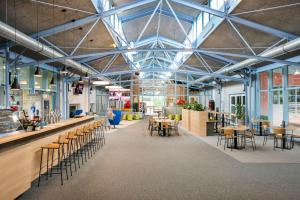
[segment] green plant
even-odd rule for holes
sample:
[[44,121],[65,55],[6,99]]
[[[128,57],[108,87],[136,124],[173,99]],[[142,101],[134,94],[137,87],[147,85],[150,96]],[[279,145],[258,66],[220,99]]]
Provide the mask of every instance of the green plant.
[[236,118],[239,120],[244,120],[245,118],[245,112],[244,108],[242,104],[237,104],[236,107]]
[[183,108],[186,109],[191,110],[189,109],[193,109],[192,108],[191,104],[184,104]]
[[192,109],[196,111],[204,111],[204,106],[203,105],[198,103],[194,103],[193,106],[193,108]]

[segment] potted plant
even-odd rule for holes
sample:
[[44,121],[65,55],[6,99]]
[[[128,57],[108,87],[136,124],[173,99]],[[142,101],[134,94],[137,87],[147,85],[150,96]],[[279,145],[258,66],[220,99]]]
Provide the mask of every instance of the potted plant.
[[243,125],[245,124],[245,110],[242,104],[241,105],[240,103],[236,105],[236,117],[238,121],[238,124]]
[[196,103],[193,104],[192,109],[196,111],[204,111],[204,106],[203,105],[196,102]]

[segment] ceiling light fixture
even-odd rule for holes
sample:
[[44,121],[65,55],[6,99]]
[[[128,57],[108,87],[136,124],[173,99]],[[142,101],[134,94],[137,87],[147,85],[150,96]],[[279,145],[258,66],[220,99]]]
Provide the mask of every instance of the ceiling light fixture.
[[122,87],[121,86],[111,85],[112,86],[107,86],[104,88],[109,89],[122,89]]
[[14,91],[20,90],[20,85],[19,85],[17,77],[15,75],[13,82],[11,86],[11,90]]
[[83,80],[81,75],[78,82],[80,83],[83,83]]
[[68,73],[66,69],[66,68],[65,64],[63,68],[61,71],[62,74],[67,74]]
[[93,81],[93,84],[96,85],[103,85],[101,86],[105,85],[109,85],[109,82],[107,81]]
[[35,71],[34,76],[38,77],[42,77],[41,71],[39,67],[38,68],[37,66]]
[[54,86],[55,84],[54,76],[52,76],[50,83],[51,86]]

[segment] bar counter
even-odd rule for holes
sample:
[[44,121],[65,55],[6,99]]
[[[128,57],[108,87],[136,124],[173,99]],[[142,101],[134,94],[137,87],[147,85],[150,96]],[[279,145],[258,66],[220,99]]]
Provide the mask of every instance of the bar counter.
[[38,177],[41,152],[41,146],[51,143],[57,140],[58,136],[65,133],[69,130],[94,120],[94,116],[85,116],[85,117],[69,119],[56,124],[51,124],[38,131],[33,131],[27,132],[23,131],[19,131],[12,134],[7,134],[0,137],[0,199],[8,200],[17,198],[19,196],[31,187],[31,182]]

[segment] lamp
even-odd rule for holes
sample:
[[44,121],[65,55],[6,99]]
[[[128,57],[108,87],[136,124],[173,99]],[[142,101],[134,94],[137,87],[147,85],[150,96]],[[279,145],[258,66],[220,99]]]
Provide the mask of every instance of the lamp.
[[35,71],[34,76],[38,77],[42,77],[42,76],[39,66],[38,68],[37,66]]
[[65,65],[61,71],[62,74],[67,74],[68,73],[66,69],[66,67]]
[[107,81],[94,81],[93,84],[96,85],[107,85],[110,83]]
[[11,90],[15,91],[20,90],[20,85],[19,85],[17,77],[15,75],[13,82],[11,86]]
[[75,88],[75,82],[72,82],[72,83],[71,87],[74,88]]
[[51,86],[54,86],[55,84],[54,76],[52,76],[50,83]]
[[80,77],[78,82],[80,83],[83,83],[83,80],[81,76]]

